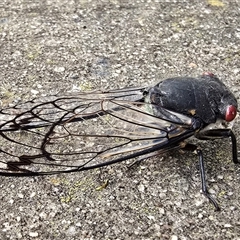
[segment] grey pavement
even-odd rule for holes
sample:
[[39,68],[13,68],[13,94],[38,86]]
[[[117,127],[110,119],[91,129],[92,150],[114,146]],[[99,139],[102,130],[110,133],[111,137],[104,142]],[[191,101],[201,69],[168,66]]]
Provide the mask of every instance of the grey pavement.
[[[206,71],[214,72],[234,93],[239,100],[240,94],[240,2],[236,0],[229,1],[169,0],[128,1],[120,0],[54,0],[1,0],[0,5],[0,85],[1,107],[36,97],[55,94],[63,94],[67,91],[97,89],[109,89],[132,86],[147,86],[171,76],[197,76]],[[86,239],[166,239],[177,240],[200,239],[240,239],[240,166],[236,166],[232,163],[230,141],[226,140],[198,142],[203,150],[206,163],[208,183],[211,194],[217,199],[221,207],[221,212],[215,212],[213,207],[201,193],[201,185],[197,162],[197,156],[192,153],[173,152],[148,159],[138,166],[128,169],[129,162],[117,164],[103,169],[71,174],[42,177],[20,178],[10,178],[0,177],[0,239]],[[239,142],[239,120],[237,119],[233,128]],[[101,188],[107,180],[109,182],[107,188]]]

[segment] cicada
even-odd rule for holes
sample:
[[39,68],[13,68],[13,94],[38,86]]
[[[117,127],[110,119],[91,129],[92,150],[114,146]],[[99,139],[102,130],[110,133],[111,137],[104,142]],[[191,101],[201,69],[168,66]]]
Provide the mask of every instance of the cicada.
[[209,193],[206,186],[203,156],[202,151],[196,146],[185,141],[188,138],[194,136],[199,139],[231,138],[233,162],[238,164],[236,138],[229,125],[235,118],[237,114],[237,100],[225,85],[212,73],[205,73],[198,78],[186,77],[179,77],[166,79],[151,87],[140,87],[115,90],[69,93],[62,96],[52,96],[35,99],[30,101],[13,105],[0,111],[0,176],[35,176],[83,171],[101,167],[131,159],[136,159],[141,156],[145,157],[166,152],[173,149],[184,149],[198,152],[203,192],[218,211],[219,206]]

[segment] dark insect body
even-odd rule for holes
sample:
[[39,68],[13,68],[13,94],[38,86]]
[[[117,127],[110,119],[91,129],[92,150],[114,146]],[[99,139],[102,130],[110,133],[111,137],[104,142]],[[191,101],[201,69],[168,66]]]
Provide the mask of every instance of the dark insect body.
[[202,151],[196,145],[184,143],[184,140],[192,136],[204,140],[220,138],[231,138],[233,162],[238,164],[236,137],[228,125],[237,116],[237,100],[224,84],[214,75],[210,73],[206,73],[197,78],[178,77],[164,80],[153,87],[145,88],[133,88],[105,91],[80,92],[63,96],[52,96],[36,99],[0,110],[0,133],[1,137],[0,144],[0,176],[33,176],[82,171],[101,167],[142,156],[145,158],[174,149],[180,149],[196,151],[199,157],[200,169],[202,184],[202,191],[218,211],[220,207],[207,191]]

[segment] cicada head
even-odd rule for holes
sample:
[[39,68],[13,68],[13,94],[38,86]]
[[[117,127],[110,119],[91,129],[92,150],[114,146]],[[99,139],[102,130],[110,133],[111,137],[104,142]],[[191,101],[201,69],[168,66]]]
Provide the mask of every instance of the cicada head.
[[216,106],[217,111],[215,110],[214,110],[217,116],[216,117],[227,122],[230,122],[234,120],[237,114],[237,110],[238,106],[236,98],[234,96],[230,90],[219,80],[217,76],[210,72],[207,72],[203,73],[202,78],[208,80],[210,84],[207,84],[210,86],[211,92],[211,96],[209,96],[210,102],[214,102],[213,110]]
[[231,122],[236,118],[238,109],[237,110],[238,106],[237,101],[233,94],[230,92],[227,93],[229,94],[226,94],[222,97],[221,102],[219,106],[219,110],[221,114],[221,118],[227,122]]

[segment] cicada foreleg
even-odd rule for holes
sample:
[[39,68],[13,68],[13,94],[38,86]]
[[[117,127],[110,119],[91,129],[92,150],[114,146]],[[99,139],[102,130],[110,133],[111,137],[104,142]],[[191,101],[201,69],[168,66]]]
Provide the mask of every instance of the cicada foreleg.
[[198,132],[195,136],[199,139],[202,140],[207,140],[221,138],[231,138],[232,148],[232,159],[235,164],[240,163],[238,160],[237,143],[236,138],[234,134],[231,129],[209,129],[211,130],[206,130]]

